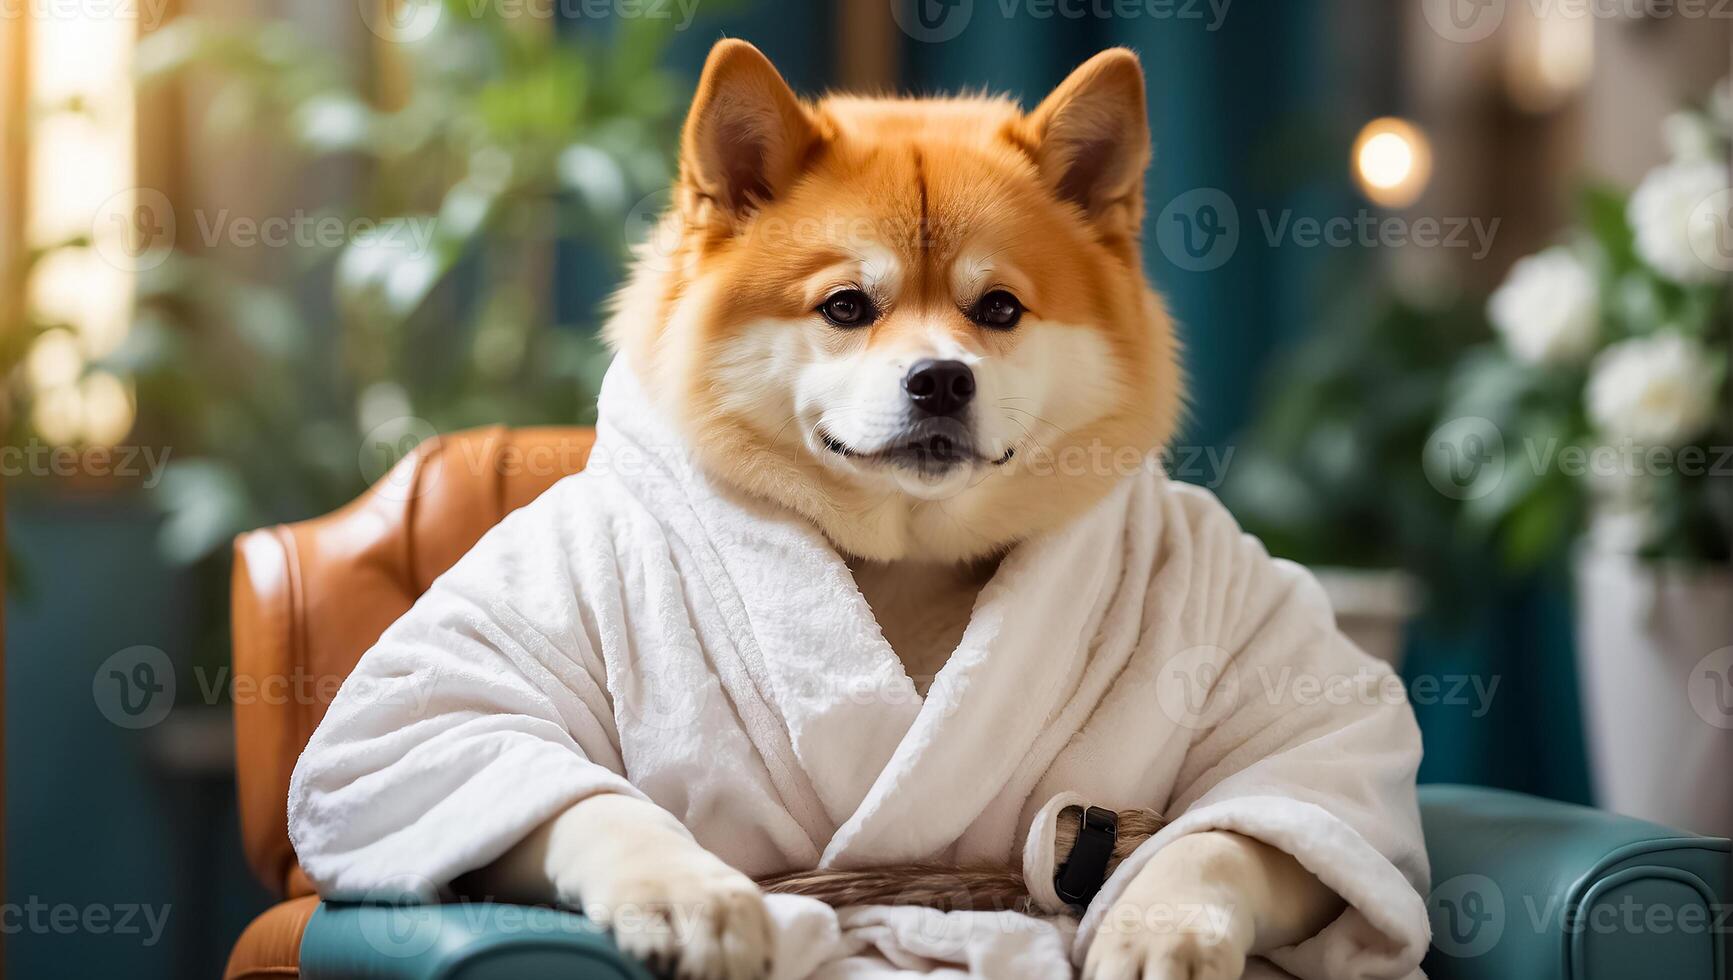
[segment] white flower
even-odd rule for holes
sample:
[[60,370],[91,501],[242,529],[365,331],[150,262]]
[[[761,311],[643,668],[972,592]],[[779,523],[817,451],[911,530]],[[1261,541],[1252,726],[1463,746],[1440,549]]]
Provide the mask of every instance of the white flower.
[[1564,247],[1554,247],[1518,261],[1488,302],[1488,315],[1508,348],[1520,360],[1531,363],[1555,363],[1581,360],[1593,349],[1599,329],[1600,314],[1598,285],[1593,273],[1575,253]]
[[1627,439],[1639,445],[1680,445],[1700,434],[1712,421],[1716,410],[1715,371],[1703,346],[1677,332],[1668,331],[1614,344],[1596,358],[1585,394],[1589,417],[1604,435],[1616,439]]
[[1716,221],[1692,217],[1708,200],[1728,187],[1728,171],[1723,163],[1704,161],[1674,163],[1657,167],[1648,174],[1630,199],[1627,217],[1634,231],[1636,251],[1651,267],[1671,279],[1682,283],[1713,282],[1725,273],[1704,258],[1718,254],[1717,232],[1721,229]]
[[1710,118],[1696,112],[1682,110],[1670,114],[1663,122],[1662,130],[1665,143],[1673,160],[1680,163],[1699,163],[1719,160],[1722,155],[1719,133]]

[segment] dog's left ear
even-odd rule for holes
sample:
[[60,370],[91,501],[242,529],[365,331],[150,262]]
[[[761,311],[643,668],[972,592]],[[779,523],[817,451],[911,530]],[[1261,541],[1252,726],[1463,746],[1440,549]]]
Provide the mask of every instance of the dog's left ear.
[[1060,198],[1077,205],[1093,220],[1134,232],[1141,220],[1143,175],[1150,159],[1150,140],[1145,104],[1144,79],[1136,54],[1125,48],[1113,48],[1095,55],[1066,78],[1027,118],[1037,166],[1045,180]]
[[726,38],[712,47],[683,130],[681,158],[682,174],[701,199],[731,218],[739,218],[784,191],[797,175],[818,132],[811,116],[767,58],[752,43]]

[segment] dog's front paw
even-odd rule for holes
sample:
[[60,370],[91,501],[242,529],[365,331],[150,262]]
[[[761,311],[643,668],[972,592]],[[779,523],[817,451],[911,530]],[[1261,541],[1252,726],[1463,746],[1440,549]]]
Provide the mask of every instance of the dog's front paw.
[[769,974],[773,940],[763,895],[752,880],[704,852],[662,856],[622,857],[617,871],[591,883],[581,900],[586,914],[612,931],[620,948],[657,971],[688,980],[760,980]]
[[1109,911],[1087,954],[1084,980],[1237,980],[1244,972],[1249,942],[1248,929],[1230,906],[1207,905],[1172,907],[1122,899]]

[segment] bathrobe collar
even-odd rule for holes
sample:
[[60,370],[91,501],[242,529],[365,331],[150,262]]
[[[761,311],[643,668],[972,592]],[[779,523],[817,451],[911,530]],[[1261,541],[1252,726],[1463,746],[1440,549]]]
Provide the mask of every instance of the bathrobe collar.
[[[943,853],[1000,792],[1077,688],[1084,659],[1124,565],[1119,533],[1129,493],[1125,483],[1064,534],[1039,537],[1013,548],[981,593],[960,644],[922,700],[884,636],[843,558],[809,522],[789,512],[716,485],[694,466],[681,440],[656,411],[631,372],[617,359],[603,382],[597,443],[588,468],[622,482],[667,529],[677,557],[699,576],[721,608],[736,612],[703,645],[733,663],[716,663],[726,693],[741,714],[768,713],[780,722],[756,744],[788,809],[812,838],[822,866],[849,867],[933,858]],[[1053,582],[1064,594],[1039,603],[1011,593],[1006,581]]]

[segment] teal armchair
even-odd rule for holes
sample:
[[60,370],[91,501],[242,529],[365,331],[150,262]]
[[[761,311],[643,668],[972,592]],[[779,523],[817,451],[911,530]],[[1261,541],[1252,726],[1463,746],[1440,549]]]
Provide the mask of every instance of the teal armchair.
[[[1435,937],[1424,970],[1434,980],[1614,980],[1621,978],[1729,980],[1726,911],[1732,891],[1728,840],[1686,834],[1605,812],[1500,791],[1457,786],[1429,786],[1422,789],[1422,812],[1434,883],[1430,903]],[[299,963],[305,980],[518,980],[648,980],[649,974],[615,949],[605,934],[576,913],[490,904],[411,907],[323,905],[315,912],[303,936]]]

